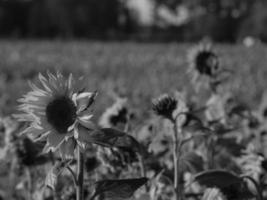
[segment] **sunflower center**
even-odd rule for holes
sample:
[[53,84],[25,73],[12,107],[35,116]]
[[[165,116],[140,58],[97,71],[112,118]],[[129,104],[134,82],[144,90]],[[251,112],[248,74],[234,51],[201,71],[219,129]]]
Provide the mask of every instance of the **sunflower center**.
[[58,132],[63,134],[67,133],[67,131],[68,127],[72,125],[75,121],[76,115],[76,108],[72,100],[67,97],[63,96],[64,97],[59,97],[54,100],[47,105],[46,110],[46,115],[48,123],[50,123]]
[[214,68],[217,68],[217,58],[215,54],[211,52],[205,52],[207,51],[203,52],[202,52],[197,56],[196,61],[196,66],[198,71],[203,74],[212,75],[212,71],[217,69]]

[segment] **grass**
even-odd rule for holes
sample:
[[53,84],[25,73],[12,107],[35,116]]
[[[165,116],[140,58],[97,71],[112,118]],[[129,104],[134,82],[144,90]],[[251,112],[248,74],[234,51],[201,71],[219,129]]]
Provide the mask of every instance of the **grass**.
[[[190,88],[189,78],[186,73],[187,69],[186,52],[193,44],[179,44],[175,43],[165,44],[145,44],[122,42],[111,43],[80,41],[71,41],[67,42],[59,41],[0,41],[0,90],[1,94],[0,103],[0,107],[3,114],[9,114],[15,111],[16,101],[22,94],[29,89],[26,80],[33,80],[38,72],[61,70],[65,73],[73,72],[76,76],[85,75],[88,80],[88,88],[92,90],[99,90],[100,94],[98,98],[99,102],[96,111],[97,115],[103,111],[103,109],[112,104],[112,90],[128,97],[131,105],[139,114],[138,118],[143,119],[150,114],[150,103],[152,98],[164,93],[177,89]],[[256,105],[262,92],[264,91],[267,84],[267,48],[263,45],[247,48],[241,45],[214,45],[221,58],[221,62],[223,67],[234,70],[235,75],[231,82],[234,87],[234,91],[249,104]]]

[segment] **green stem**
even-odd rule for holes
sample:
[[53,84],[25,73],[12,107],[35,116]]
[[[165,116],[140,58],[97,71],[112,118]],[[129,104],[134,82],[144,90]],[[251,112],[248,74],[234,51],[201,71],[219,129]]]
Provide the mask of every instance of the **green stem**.
[[[141,174],[142,177],[146,177],[146,170],[144,160],[143,155],[141,155],[141,153],[136,154],[138,155],[139,164],[140,168]],[[147,192],[148,192],[149,189],[146,183],[145,187]]]
[[27,187],[28,193],[28,199],[31,200],[32,198],[32,181],[30,169],[27,167],[26,168],[26,172],[28,187],[27,185],[28,189]]
[[180,200],[181,198],[181,191],[182,193],[179,183],[180,176],[179,169],[179,164],[180,158],[181,144],[178,137],[180,134],[177,128],[177,126],[175,120],[173,120],[173,154],[174,172],[174,185],[176,200]]
[[77,184],[78,181],[76,179],[76,175],[72,169],[71,170],[70,166],[67,166],[67,168],[71,174],[71,176],[72,176],[75,187],[77,187],[78,183]]
[[76,194],[76,200],[82,200],[84,199],[83,184],[84,165],[84,156],[81,150],[80,149],[79,145],[78,147],[78,156],[77,163],[78,161],[77,172],[77,177],[78,175],[77,179]]
[[146,172],[143,156],[139,153],[138,152],[138,157],[139,163],[141,174],[142,177],[146,177]]
[[214,154],[215,154],[214,150],[215,152],[214,147],[214,139],[212,135],[207,141],[208,145],[207,143],[208,148],[207,149],[208,165],[208,169],[213,169],[214,167]]

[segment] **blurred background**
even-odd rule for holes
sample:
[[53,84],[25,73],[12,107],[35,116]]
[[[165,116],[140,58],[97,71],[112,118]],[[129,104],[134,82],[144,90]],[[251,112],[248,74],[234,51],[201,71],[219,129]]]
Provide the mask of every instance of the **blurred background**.
[[267,42],[267,0],[155,0],[0,0],[0,37],[5,38],[46,38],[82,39],[115,40],[161,41],[197,41],[204,38],[207,38],[217,42],[238,42],[249,36]]
[[188,76],[184,76],[188,69],[187,52],[196,43],[200,41],[213,41],[215,49],[220,59],[221,68],[228,68],[235,71],[234,85],[243,98],[255,105],[266,87],[267,67],[266,69],[267,51],[264,44],[267,40],[267,0],[262,0],[0,0],[0,115],[10,114],[16,111],[17,99],[29,89],[27,82],[29,80],[35,81],[37,73],[42,72],[60,70],[65,74],[72,73],[77,76],[83,75],[88,78],[88,87],[93,91],[98,89],[103,96],[99,97],[100,105],[99,114],[112,103],[110,91],[114,91],[129,98],[131,104],[135,107],[140,107],[143,112],[142,116],[148,116],[152,98],[171,89],[181,89],[188,88]]

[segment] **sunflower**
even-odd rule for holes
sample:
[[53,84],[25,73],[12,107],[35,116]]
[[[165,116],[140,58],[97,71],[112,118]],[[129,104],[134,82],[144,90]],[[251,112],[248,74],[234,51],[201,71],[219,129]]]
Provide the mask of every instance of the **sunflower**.
[[68,78],[64,78],[62,74],[58,72],[54,75],[47,71],[47,78],[40,73],[38,77],[40,82],[38,86],[30,82],[31,91],[18,100],[20,103],[19,109],[22,113],[15,115],[18,120],[19,121],[31,123],[27,128],[22,131],[22,134],[26,134],[35,141],[45,140],[46,144],[44,148],[44,152],[47,152],[59,150],[59,154],[64,158],[68,158],[73,157],[74,151],[77,144],[83,148],[85,148],[85,142],[81,140],[80,134],[86,134],[84,132],[80,133],[78,127],[84,126],[88,129],[95,129],[94,125],[90,120],[92,115],[88,109],[94,101],[96,96],[96,92],[85,92],[83,87],[81,89],[81,79],[75,82],[71,73]]
[[152,101],[152,110],[158,115],[166,118],[172,120],[173,118],[172,114],[177,107],[177,101],[176,99],[172,97],[167,94],[162,94],[164,95],[161,95],[157,98]]
[[126,124],[128,120],[129,115],[130,115],[129,111],[127,107],[127,99],[125,98],[120,98],[118,97],[113,105],[107,109],[106,110],[101,117],[99,121],[99,125],[103,127],[114,127],[118,125],[119,124]]
[[201,82],[205,82],[205,80],[215,78],[219,70],[219,60],[217,54],[212,50],[211,45],[205,44],[200,44],[188,51],[188,58],[189,68],[188,72],[191,74],[193,83]]

